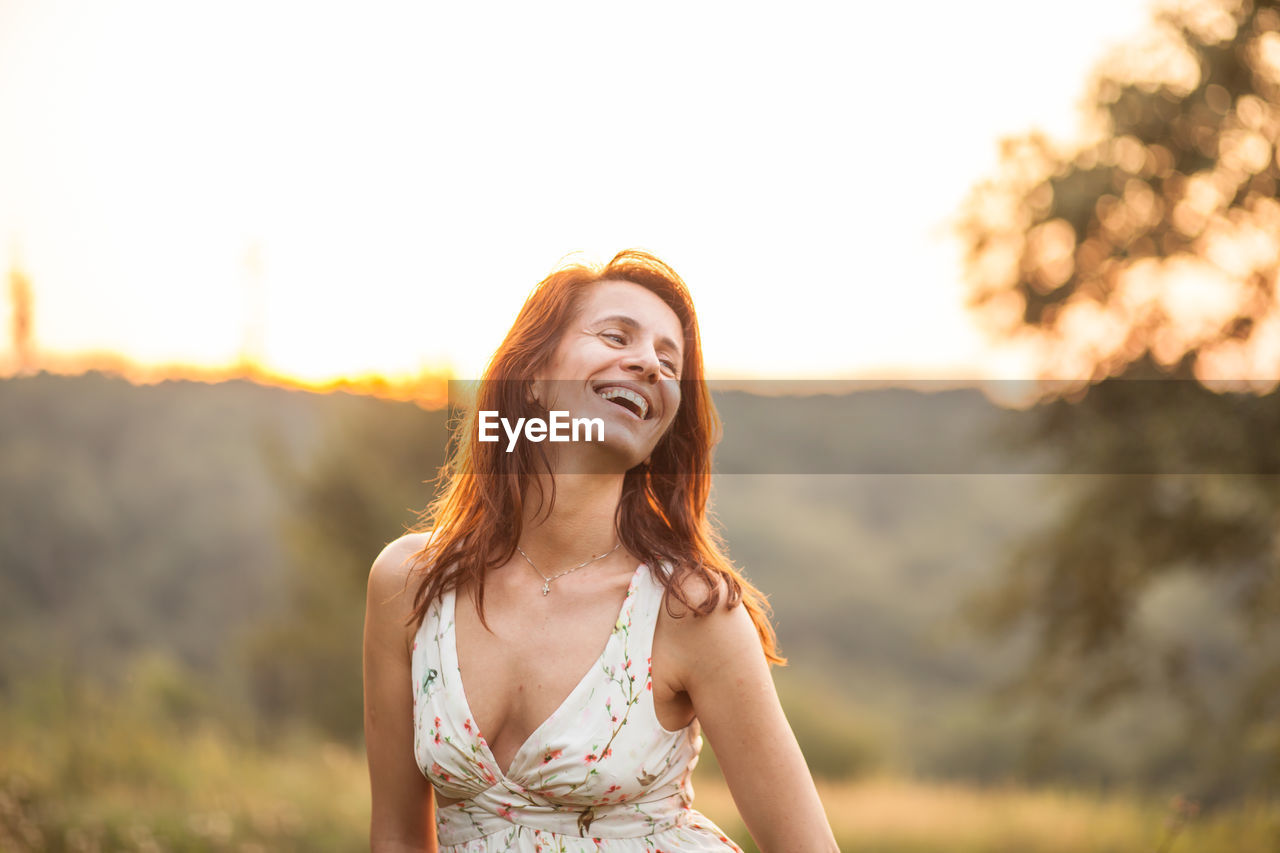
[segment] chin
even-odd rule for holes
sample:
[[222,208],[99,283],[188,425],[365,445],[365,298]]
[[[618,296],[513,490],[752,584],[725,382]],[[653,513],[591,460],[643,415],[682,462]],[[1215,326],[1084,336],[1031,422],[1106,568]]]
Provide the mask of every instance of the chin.
[[622,443],[607,442],[596,447],[593,453],[580,457],[575,467],[581,472],[588,471],[592,473],[609,474],[624,474],[642,464],[649,453],[645,449]]
[[611,448],[614,452],[608,454],[609,464],[615,469],[624,473],[642,465],[647,454],[634,448]]

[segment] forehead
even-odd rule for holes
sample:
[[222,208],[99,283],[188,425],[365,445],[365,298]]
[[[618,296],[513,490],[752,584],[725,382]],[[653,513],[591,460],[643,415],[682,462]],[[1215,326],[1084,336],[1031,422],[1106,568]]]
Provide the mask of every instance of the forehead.
[[579,312],[579,320],[589,323],[598,322],[611,317],[621,317],[630,318],[643,329],[652,332],[657,336],[670,338],[677,348],[682,348],[684,335],[682,325],[677,315],[659,296],[641,285],[629,281],[606,280],[597,283],[588,289]]

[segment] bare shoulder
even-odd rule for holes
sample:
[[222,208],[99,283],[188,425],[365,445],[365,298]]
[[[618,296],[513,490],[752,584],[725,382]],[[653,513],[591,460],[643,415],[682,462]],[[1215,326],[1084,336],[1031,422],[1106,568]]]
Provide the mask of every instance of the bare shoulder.
[[707,602],[714,600],[715,606],[707,613],[698,612],[681,602],[672,588],[668,588],[659,621],[658,633],[672,659],[673,673],[686,691],[690,682],[710,670],[727,665],[736,666],[743,656],[753,657],[757,653],[763,656],[757,632],[746,607],[740,601],[729,606],[729,585],[723,576],[715,575],[711,580],[695,575],[686,575],[675,582],[685,598],[693,607],[704,608]]
[[384,601],[404,590],[414,567],[412,559],[415,554],[422,550],[430,539],[430,533],[411,533],[402,536],[386,545],[375,559],[370,570],[368,589],[371,596],[377,595],[379,601]]
[[723,576],[715,574],[709,579],[698,573],[690,572],[677,577],[669,584],[665,594],[664,608],[676,621],[705,615],[690,608],[684,601],[701,611],[711,599],[717,602],[712,614],[727,612],[728,585]]
[[414,608],[416,586],[411,577],[415,564],[413,558],[429,541],[430,533],[413,533],[404,535],[386,545],[374,560],[369,573],[366,603],[366,626],[379,645],[388,648],[410,645],[415,628],[409,624]]

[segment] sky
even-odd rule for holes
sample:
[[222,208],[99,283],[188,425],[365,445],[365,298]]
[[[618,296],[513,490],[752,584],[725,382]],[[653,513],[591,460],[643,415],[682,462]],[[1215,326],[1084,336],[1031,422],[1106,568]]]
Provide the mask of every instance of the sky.
[[995,171],[999,138],[1038,129],[1064,141],[1077,136],[1088,74],[1101,58],[1147,28],[1149,0],[1082,0],[1069,6],[1003,0],[900,3],[491,3],[483,4],[218,2],[0,0],[0,270],[17,265],[32,282],[35,344],[44,353],[116,352],[141,363],[222,366],[248,357],[277,372],[311,381],[365,374],[403,376],[430,369],[477,377],[532,287],[569,254],[604,260],[623,247],[644,247],[670,263],[690,285],[701,320],[705,358],[711,377],[959,379],[1019,375],[1015,357],[991,349],[964,308],[961,250],[949,227],[970,187]]

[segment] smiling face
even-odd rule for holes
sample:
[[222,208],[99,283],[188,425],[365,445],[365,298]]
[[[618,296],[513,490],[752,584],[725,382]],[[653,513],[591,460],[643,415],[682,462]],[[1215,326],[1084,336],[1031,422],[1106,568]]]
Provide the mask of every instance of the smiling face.
[[684,362],[684,333],[678,316],[659,296],[641,285],[626,281],[606,280],[593,285],[587,292],[576,316],[570,321],[545,367],[539,373],[534,392],[545,409],[569,411],[572,417],[601,417],[604,423],[604,443],[581,446],[601,449],[628,469],[645,460],[673,422],[680,404],[679,376]]

